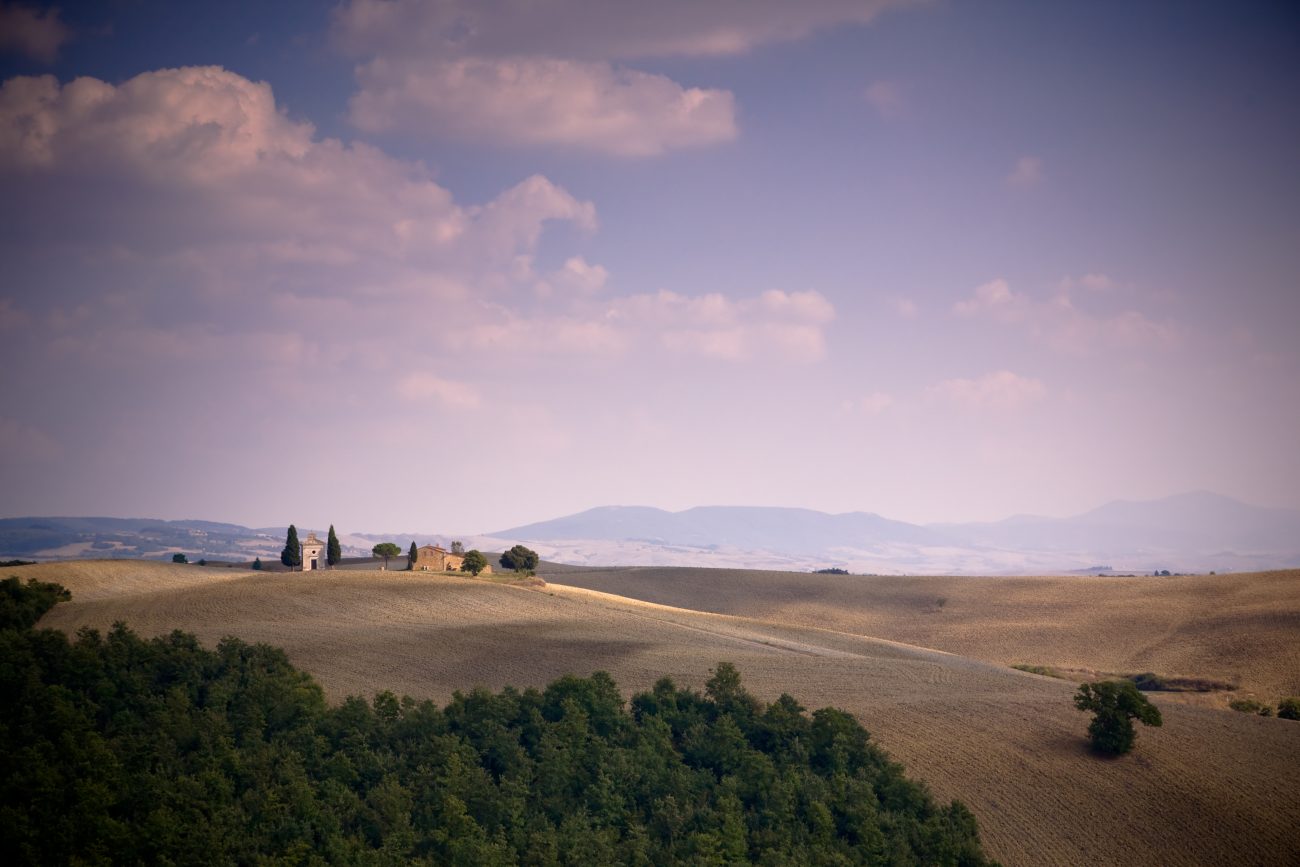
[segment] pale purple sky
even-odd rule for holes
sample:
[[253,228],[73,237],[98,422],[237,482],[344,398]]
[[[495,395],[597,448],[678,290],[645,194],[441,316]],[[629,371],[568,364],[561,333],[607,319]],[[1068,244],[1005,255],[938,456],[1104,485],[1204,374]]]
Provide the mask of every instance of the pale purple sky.
[[0,6],[0,485],[3,514],[197,517],[255,525],[336,525],[343,531],[484,532],[606,504],[801,506],[924,521],[996,519],[1013,513],[1072,514],[1109,501],[1208,489],[1263,505],[1300,507],[1300,99],[1300,16],[1287,4],[948,2],[508,2],[353,0],[338,5],[146,2]]

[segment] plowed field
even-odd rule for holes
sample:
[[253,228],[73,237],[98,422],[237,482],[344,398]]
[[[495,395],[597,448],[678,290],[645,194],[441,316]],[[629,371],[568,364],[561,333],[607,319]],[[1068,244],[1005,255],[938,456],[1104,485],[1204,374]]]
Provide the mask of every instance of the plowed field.
[[[1141,730],[1134,754],[1109,762],[1088,755],[1083,738],[1087,717],[1071,708],[1072,683],[1012,671],[1001,665],[856,634],[874,621],[846,610],[843,598],[771,598],[795,592],[788,576],[755,596],[745,617],[685,610],[555,584],[539,591],[419,572],[247,573],[137,562],[74,562],[2,571],[64,583],[75,597],[48,614],[42,625],[71,631],[83,626],[106,627],[119,618],[146,636],[183,628],[210,643],[227,634],[285,647],[294,663],[316,675],[333,698],[383,689],[443,700],[458,688],[542,685],[561,674],[608,670],[628,692],[645,688],[662,675],[699,688],[720,659],[736,663],[749,689],[767,700],[788,691],[809,708],[832,704],[856,713],[880,743],[942,798],[960,798],[977,814],[988,851],[1008,865],[1148,864],[1300,864],[1300,724],[1162,701],[1165,727]],[[723,608],[727,594],[752,584],[718,581],[696,602]],[[965,607],[962,595],[947,590],[943,611]],[[1015,656],[1031,661],[1045,645],[1029,642]],[[719,575],[703,570],[686,570],[696,582]],[[1026,622],[1024,636],[1041,636],[1045,627]],[[919,599],[933,594],[937,587],[918,584]]]

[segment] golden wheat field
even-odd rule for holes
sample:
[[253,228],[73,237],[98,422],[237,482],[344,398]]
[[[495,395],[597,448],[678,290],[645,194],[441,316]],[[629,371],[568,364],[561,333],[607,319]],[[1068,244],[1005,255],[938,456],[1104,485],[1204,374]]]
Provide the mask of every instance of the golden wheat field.
[[[1237,684],[1238,691],[1272,703],[1283,696],[1300,694],[1300,570],[1228,575],[1149,578],[1039,577],[943,577],[853,576],[730,570],[639,568],[565,570],[557,566],[547,579],[659,603],[798,625],[822,627],[905,642],[1008,665],[1020,663],[1115,673],[1153,672],[1168,676],[1209,679]],[[1206,695],[1204,703],[1227,707],[1226,693]]]
[[[684,570],[674,590],[672,570],[609,571],[547,576],[591,584],[627,582],[626,591],[678,599],[676,608],[564,585],[530,589],[427,573],[362,572],[266,574],[151,563],[90,561],[3,570],[69,586],[75,598],[49,613],[41,625],[70,630],[124,620],[143,635],[186,629],[210,644],[226,634],[285,647],[294,663],[316,675],[332,698],[382,690],[444,700],[457,688],[543,685],[561,674],[608,670],[628,692],[646,688],[663,674],[698,689],[719,660],[735,662],[751,691],[768,700],[788,691],[810,708],[833,704],[855,713],[885,748],[944,799],[960,798],[977,814],[988,851],[1008,865],[1151,864],[1275,864],[1300,862],[1300,724],[1171,702],[1156,695],[1166,726],[1141,730],[1134,754],[1110,762],[1089,755],[1083,737],[1087,719],[1070,705],[1073,683],[1021,673],[975,657],[1052,662],[1053,635],[1081,661],[1088,647],[1129,641],[1132,634],[1146,634],[1145,658],[1197,660],[1179,629],[1143,632],[1142,623],[1123,621],[1111,639],[1077,632],[1105,628],[1108,620],[1051,583],[1000,584],[1005,579],[902,579],[855,593],[820,577]],[[1262,597],[1296,578],[1263,576],[1254,591],[1245,582],[1203,618],[1229,617],[1233,597],[1266,613]],[[1225,649],[1244,672],[1273,671],[1278,664],[1250,658],[1256,644],[1237,642]],[[1188,622],[1196,605],[1175,603],[1179,588],[1167,583],[1164,601]],[[905,627],[906,619],[954,620],[954,624]],[[1005,588],[1020,600],[1004,607],[991,598]],[[1286,683],[1284,674],[1258,675],[1260,683]],[[685,602],[746,616],[689,610]],[[1226,622],[1211,638],[1225,639],[1233,630]],[[925,642],[966,656],[909,645]],[[982,637],[978,611],[990,618]],[[1166,638],[1176,650],[1159,650]]]

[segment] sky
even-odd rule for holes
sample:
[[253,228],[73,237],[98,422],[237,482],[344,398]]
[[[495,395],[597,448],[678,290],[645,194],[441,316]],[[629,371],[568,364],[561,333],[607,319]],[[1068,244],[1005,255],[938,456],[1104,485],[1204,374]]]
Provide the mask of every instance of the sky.
[[1263,506],[1300,506],[1300,7],[1283,3],[781,0],[349,0],[331,3],[0,2],[0,514],[222,519],[251,526],[338,526],[341,532],[485,533],[603,505],[768,505],[871,512],[915,522],[994,520],[1018,513],[1068,516],[1108,502],[1207,489]]

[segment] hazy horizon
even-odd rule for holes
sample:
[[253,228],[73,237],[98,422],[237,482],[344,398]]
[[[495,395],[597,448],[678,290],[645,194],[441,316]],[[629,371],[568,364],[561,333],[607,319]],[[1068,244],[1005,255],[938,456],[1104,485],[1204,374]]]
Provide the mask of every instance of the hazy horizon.
[[0,363],[0,515],[120,515],[407,532],[490,532],[624,502],[676,511],[708,504],[864,511],[919,524],[1076,515],[1110,502],[1210,491],[1258,506],[1300,509],[1300,293],[1299,8],[1163,5],[912,2],[908,0],[624,3],[347,0],[335,6],[147,3],[0,3]]
[[282,530],[292,522],[304,533],[308,530],[322,532],[333,524],[341,534],[363,536],[396,535],[489,537],[501,532],[607,509],[657,509],[671,515],[679,515],[685,512],[714,509],[803,510],[834,517],[855,514],[875,515],[884,519],[923,527],[993,523],[1022,518],[1067,519],[1081,516],[1108,506],[1138,503],[1155,504],[1193,499],[1224,499],[1250,507],[1300,512],[1286,507],[1271,507],[1239,500],[1211,491],[1200,490],[1182,492],[1148,500],[1110,499],[1075,512],[1057,514],[1016,512],[989,519],[959,519],[913,522],[869,508],[832,512],[807,507],[776,504],[741,504],[707,503],[670,510],[641,503],[613,503],[597,504],[566,513],[549,514],[537,519],[510,525],[477,528],[461,527],[362,527],[342,526],[331,520],[318,524],[290,520],[266,523],[249,522],[236,517],[190,514],[165,515],[148,513],[128,514],[59,514],[0,514],[0,519],[27,518],[56,518],[60,519],[103,518],[118,520],[156,520],[182,522],[207,522],[241,526],[251,530],[267,529]]

